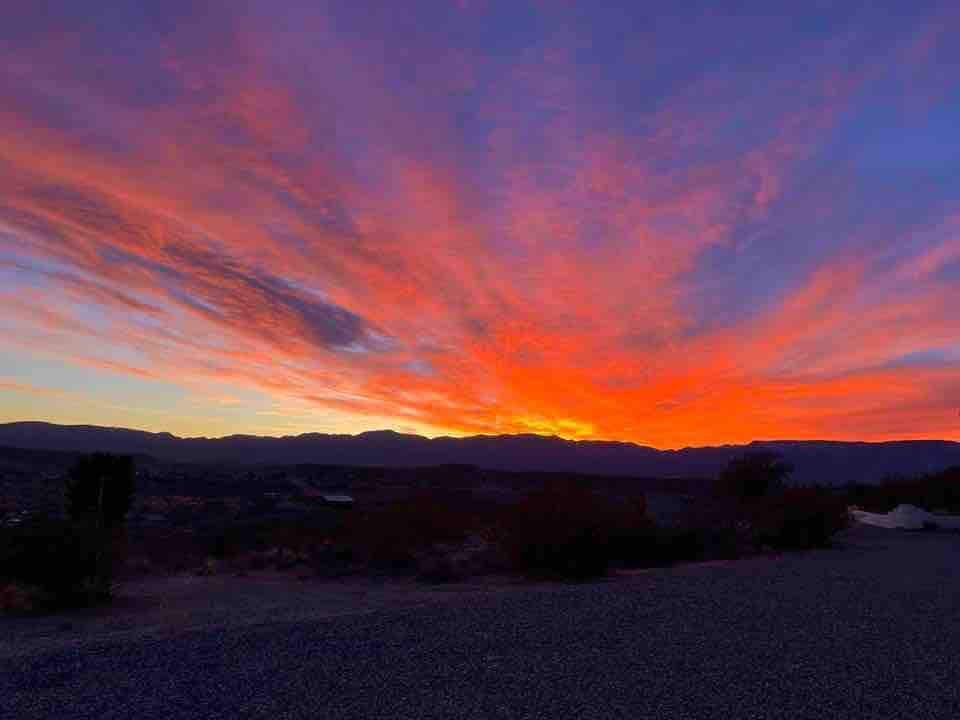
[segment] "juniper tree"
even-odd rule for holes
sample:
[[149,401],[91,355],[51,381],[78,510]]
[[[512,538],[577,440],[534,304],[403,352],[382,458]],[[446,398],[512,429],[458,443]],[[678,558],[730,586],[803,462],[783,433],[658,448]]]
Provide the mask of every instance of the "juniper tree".
[[100,453],[81,456],[69,472],[66,489],[68,514],[73,521],[91,521],[98,527],[107,530],[113,529],[123,524],[132,502],[135,486],[135,467],[132,457]]

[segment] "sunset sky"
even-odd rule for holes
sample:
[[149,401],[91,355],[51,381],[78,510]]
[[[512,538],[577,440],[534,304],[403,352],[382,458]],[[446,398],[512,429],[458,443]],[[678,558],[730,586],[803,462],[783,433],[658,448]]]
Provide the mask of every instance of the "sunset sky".
[[97,1],[11,3],[0,26],[0,419],[117,425],[186,435],[348,433],[384,428],[425,434],[536,433],[633,441],[665,448],[779,438],[824,439],[960,438],[960,10],[955,2],[589,2],[522,0],[183,2],[177,0]]

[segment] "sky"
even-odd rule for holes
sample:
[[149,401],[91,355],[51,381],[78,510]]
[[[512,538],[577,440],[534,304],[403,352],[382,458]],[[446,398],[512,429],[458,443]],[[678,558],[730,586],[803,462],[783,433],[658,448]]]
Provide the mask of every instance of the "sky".
[[663,448],[786,439],[960,439],[960,19],[954,2],[581,2],[558,0],[259,1],[246,2],[37,0],[5,10],[0,36],[0,419],[124,426],[186,435],[352,433],[381,428],[431,435],[530,433],[631,441]]

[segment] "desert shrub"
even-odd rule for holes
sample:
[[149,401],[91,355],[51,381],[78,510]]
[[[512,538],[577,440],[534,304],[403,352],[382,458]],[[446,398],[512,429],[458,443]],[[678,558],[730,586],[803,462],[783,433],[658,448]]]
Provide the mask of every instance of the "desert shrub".
[[872,486],[862,482],[852,482],[841,487],[838,491],[842,493],[846,499],[848,505],[865,508],[871,505],[871,501],[870,497],[872,490]]
[[6,582],[0,581],[0,614],[26,614],[35,612],[42,607],[42,593],[39,588],[15,582]]
[[903,476],[888,476],[876,485],[852,484],[844,488],[848,503],[875,512],[888,512],[901,504],[910,504],[930,510],[944,510],[950,512],[960,512],[960,467],[952,467],[937,473],[913,477]]
[[781,489],[792,471],[792,467],[783,461],[778,454],[766,452],[750,452],[731,460],[714,483],[714,491],[717,496],[748,502],[768,495]]
[[131,558],[124,566],[124,571],[132,572],[137,568],[148,568],[155,572],[163,573],[188,571],[199,565],[209,553],[209,543],[196,534],[177,529],[141,528],[130,530]]
[[120,526],[124,521],[131,505],[135,487],[135,467],[132,457],[113,455],[104,452],[81,456],[69,472],[66,489],[68,514],[75,522],[89,522],[97,526],[110,529]]
[[722,527],[702,529],[698,531],[699,535],[703,540],[703,552],[702,559],[709,560],[731,560],[740,558],[747,548],[743,540],[742,533],[735,527],[724,526]]
[[433,583],[449,583],[464,580],[471,574],[463,558],[455,549],[442,546],[435,546],[414,553],[414,558],[417,576],[421,580]]
[[960,467],[952,467],[941,472],[928,476],[922,485],[924,489],[922,506],[926,507],[932,510],[946,510],[952,512],[960,512]]
[[84,527],[61,521],[40,520],[15,528],[6,528],[0,540],[0,579],[37,588],[42,592],[45,606],[56,608],[90,604],[109,597],[112,589],[114,555],[111,538],[104,538]]
[[[344,518],[350,514],[342,509],[319,507],[301,517],[259,519],[251,518],[207,524],[197,529],[151,530],[139,533],[136,542],[137,556],[156,567],[174,571],[190,570],[204,572],[211,557],[223,571],[242,572],[274,568],[282,570],[305,564],[316,565],[318,571],[332,560],[329,551],[331,540],[341,534]],[[334,564],[338,566],[344,564],[337,560]]]
[[434,546],[463,542],[478,521],[468,507],[447,495],[435,492],[418,492],[403,500],[364,512],[353,511],[341,534],[341,539],[352,548],[356,556],[372,566],[393,569],[415,569],[418,555]]
[[912,477],[900,475],[891,475],[882,479],[879,484],[872,485],[860,483],[847,486],[844,491],[850,504],[876,512],[888,512],[901,504],[910,504],[920,506],[925,506],[923,484],[926,479],[921,477]]
[[476,532],[458,543],[436,544],[415,553],[416,572],[419,579],[435,583],[448,583],[460,581],[473,577],[508,570],[510,566],[506,561],[501,546],[486,532]]
[[659,527],[651,524],[647,529],[615,538],[614,558],[622,567],[653,567],[666,566],[681,562],[695,561],[702,558],[705,553],[704,536],[695,530]]
[[311,567],[318,576],[325,577],[340,577],[351,573],[354,563],[354,553],[351,547],[342,543],[329,540],[312,549],[308,560]]
[[221,562],[216,558],[211,556],[205,558],[203,562],[199,566],[194,569],[194,574],[200,576],[204,576],[208,577],[217,575],[221,570]]
[[532,493],[505,512],[500,525],[500,541],[507,557],[514,569],[530,575],[579,580],[603,575],[608,571],[618,552],[618,546],[623,549],[630,534],[644,525],[643,506],[631,506],[572,485],[553,485]]
[[325,510],[323,518],[312,517],[299,520],[278,523],[264,533],[262,537],[272,546],[280,547],[299,553],[309,552],[335,535],[340,527],[341,519],[345,511],[339,510]]
[[664,556],[667,534],[665,530],[656,526],[652,523],[647,523],[627,531],[622,531],[611,534],[609,548],[610,560],[613,565],[626,568],[637,568],[661,566],[671,564]]
[[718,526],[674,527],[657,525],[649,521],[634,531],[614,538],[613,560],[618,566],[628,568],[664,567],[687,562],[722,559],[734,559],[740,556],[742,543],[732,527]]
[[112,596],[116,567],[123,561],[128,545],[123,523],[132,501],[135,475],[132,458],[98,453],[81,457],[70,471],[65,489],[67,520],[36,519],[22,525],[0,531],[0,579],[13,586],[35,588],[39,594],[38,609],[54,609],[90,604],[108,599]]
[[307,552],[337,534],[342,524],[343,511],[323,508],[313,511],[309,516],[293,519],[276,519],[230,523],[204,534],[205,541],[209,544],[209,553],[220,559],[253,551],[276,547],[288,549],[298,552]]
[[845,499],[841,496],[819,488],[790,488],[761,500],[752,510],[755,542],[779,549],[804,549],[828,547],[834,535],[850,523]]

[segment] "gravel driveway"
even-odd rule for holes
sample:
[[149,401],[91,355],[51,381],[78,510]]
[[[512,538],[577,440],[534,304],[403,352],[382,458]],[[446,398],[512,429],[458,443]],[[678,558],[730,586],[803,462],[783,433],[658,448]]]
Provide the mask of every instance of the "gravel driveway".
[[334,617],[245,624],[98,641],[13,657],[0,655],[0,715],[11,718],[390,718],[905,718],[960,718],[960,536],[856,528],[838,550],[644,572],[606,583],[464,594],[453,601]]

